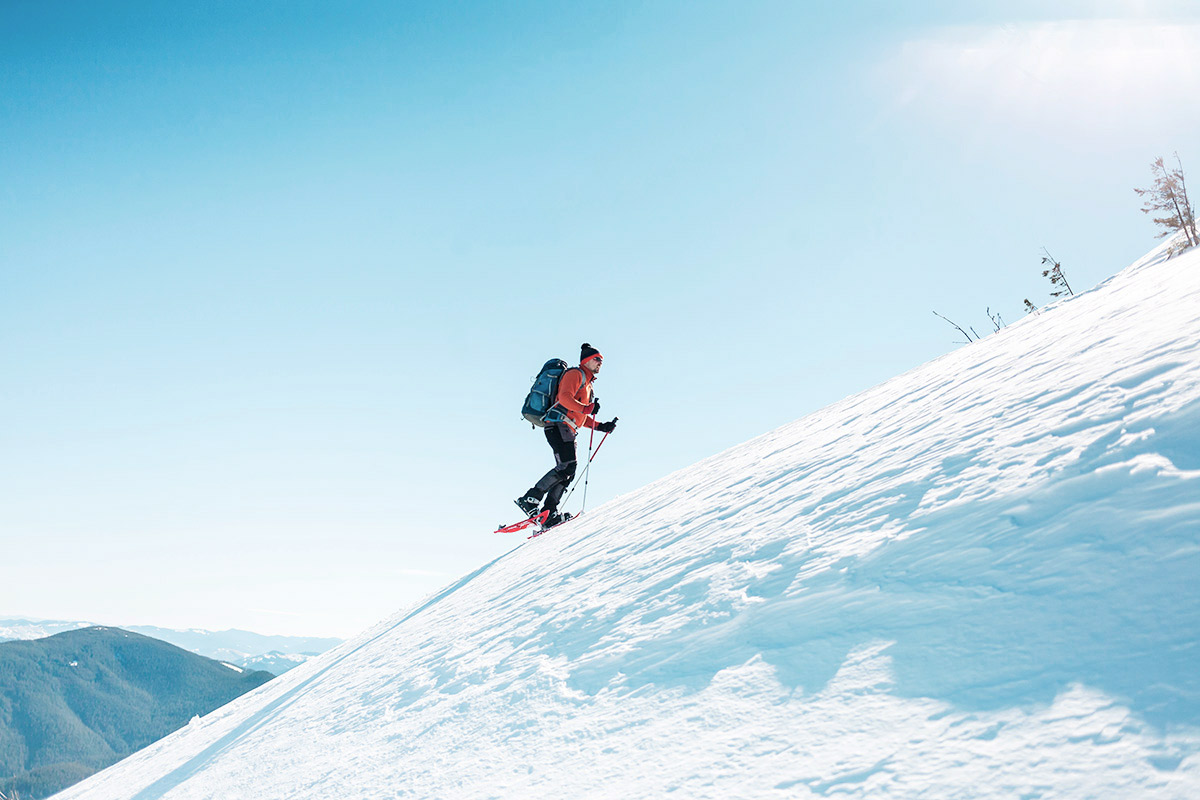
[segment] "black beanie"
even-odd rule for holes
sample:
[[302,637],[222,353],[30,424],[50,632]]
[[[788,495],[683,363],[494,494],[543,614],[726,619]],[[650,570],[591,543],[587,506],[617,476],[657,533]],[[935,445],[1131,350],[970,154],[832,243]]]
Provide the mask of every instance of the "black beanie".
[[582,343],[581,350],[580,363],[583,363],[593,356],[601,356],[601,352],[587,343]]

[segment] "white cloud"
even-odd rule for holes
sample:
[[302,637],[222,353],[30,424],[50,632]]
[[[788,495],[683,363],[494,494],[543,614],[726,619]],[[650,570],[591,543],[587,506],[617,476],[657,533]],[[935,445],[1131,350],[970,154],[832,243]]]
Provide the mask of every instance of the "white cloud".
[[1086,133],[1119,136],[1171,119],[1178,123],[1200,120],[1196,109],[1200,85],[1200,25],[1126,20],[1095,20],[981,27],[942,28],[931,35],[907,41],[881,64],[880,81],[891,96],[889,115],[933,115],[940,122],[967,124],[977,129],[998,125],[1003,131],[1032,131],[1045,135],[1062,134],[1073,136]]

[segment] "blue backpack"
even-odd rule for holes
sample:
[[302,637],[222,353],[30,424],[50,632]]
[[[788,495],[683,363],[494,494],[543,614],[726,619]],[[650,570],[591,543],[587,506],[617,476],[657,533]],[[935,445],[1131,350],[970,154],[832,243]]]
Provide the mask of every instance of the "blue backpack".
[[558,385],[562,375],[568,368],[567,363],[560,359],[552,359],[544,364],[534,381],[522,407],[522,416],[533,425],[537,427],[545,427],[547,423],[546,416],[556,404]]

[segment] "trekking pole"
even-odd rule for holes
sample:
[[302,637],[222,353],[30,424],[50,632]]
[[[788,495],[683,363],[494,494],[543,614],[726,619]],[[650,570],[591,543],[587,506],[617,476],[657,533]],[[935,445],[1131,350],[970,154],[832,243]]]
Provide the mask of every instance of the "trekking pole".
[[[588,484],[588,469],[585,469],[584,477],[585,479],[584,490],[580,513],[582,514],[586,508],[586,504]],[[592,446],[594,439],[595,428],[593,426],[590,430],[589,443],[589,452],[588,467],[590,467],[592,452]],[[593,422],[595,422],[595,418],[592,416]]]
[[[584,478],[586,486],[588,473],[592,462],[598,453],[604,442],[607,438],[609,434],[605,433],[599,445],[596,446],[595,450],[590,456],[583,472],[580,476]],[[578,486],[578,478],[575,483],[562,499],[560,503],[565,505],[566,502],[570,497]]]
[[[607,438],[609,434],[605,433],[600,444],[597,445],[595,454],[591,455],[589,458],[589,467],[591,462],[598,453],[604,442]],[[617,418],[614,418],[614,422],[615,420]]]

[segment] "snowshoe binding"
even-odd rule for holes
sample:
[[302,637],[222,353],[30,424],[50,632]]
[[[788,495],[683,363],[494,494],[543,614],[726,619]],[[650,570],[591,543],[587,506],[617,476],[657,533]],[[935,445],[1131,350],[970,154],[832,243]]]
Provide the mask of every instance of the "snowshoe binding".
[[540,524],[540,528],[526,538],[532,539],[539,536],[551,528],[562,524],[572,519],[574,515],[567,513],[552,512],[547,514],[544,510],[542,514],[547,516]]

